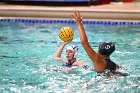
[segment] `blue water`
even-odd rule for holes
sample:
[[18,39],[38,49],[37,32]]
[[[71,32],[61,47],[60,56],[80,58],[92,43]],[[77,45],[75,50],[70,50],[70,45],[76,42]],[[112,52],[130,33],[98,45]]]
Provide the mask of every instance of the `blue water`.
[[[78,31],[77,27],[73,24],[46,24],[35,24],[23,23],[1,22],[0,25],[0,93],[139,93],[140,91],[140,73],[139,75],[140,69],[140,26],[122,26],[100,25],[84,25],[90,44],[93,48],[97,51],[99,43],[105,41],[111,41],[115,43],[116,47],[116,51],[112,54],[111,59],[115,62],[123,67],[120,71],[130,75],[126,77],[119,76],[121,77],[116,76],[108,78],[104,77],[96,76],[96,72],[94,72],[92,68],[93,68],[92,63],[80,43]],[[74,40],[69,44],[79,45],[79,55],[78,60],[83,61],[89,66],[87,69],[80,67],[73,70],[65,70],[63,69],[58,71],[54,71],[54,69],[60,68],[63,63],[59,61],[53,60],[53,56],[55,52],[62,42],[58,37],[58,33],[59,29],[64,26],[70,26],[74,31]],[[62,57],[65,58],[65,48],[62,54]]]

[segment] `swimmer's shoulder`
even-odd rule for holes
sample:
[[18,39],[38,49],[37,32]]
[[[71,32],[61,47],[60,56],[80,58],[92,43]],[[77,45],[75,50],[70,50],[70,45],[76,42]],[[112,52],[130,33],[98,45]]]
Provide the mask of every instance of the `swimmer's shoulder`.
[[75,66],[81,66],[85,65],[85,63],[81,61],[77,61],[72,64]]

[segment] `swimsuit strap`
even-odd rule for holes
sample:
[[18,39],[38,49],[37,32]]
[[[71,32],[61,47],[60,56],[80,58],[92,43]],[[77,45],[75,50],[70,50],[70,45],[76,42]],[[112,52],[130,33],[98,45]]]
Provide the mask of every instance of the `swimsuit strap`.
[[71,67],[72,65],[71,61],[69,59],[68,62],[64,65],[67,67]]
[[62,66],[71,67],[74,62],[76,62],[76,59],[72,64],[70,59],[69,61],[68,59],[68,62]]

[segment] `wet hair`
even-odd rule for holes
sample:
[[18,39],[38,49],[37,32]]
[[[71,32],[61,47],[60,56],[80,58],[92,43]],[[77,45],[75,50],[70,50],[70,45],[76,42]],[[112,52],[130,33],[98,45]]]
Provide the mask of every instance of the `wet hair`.
[[102,55],[107,55],[108,56],[112,54],[115,50],[115,45],[111,42],[102,42],[104,43],[100,43],[99,46],[99,53]]

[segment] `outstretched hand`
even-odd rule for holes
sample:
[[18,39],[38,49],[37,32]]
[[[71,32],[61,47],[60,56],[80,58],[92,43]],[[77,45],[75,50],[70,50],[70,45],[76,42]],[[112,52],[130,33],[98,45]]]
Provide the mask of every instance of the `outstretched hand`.
[[77,23],[81,23],[83,19],[83,16],[80,16],[80,12],[78,11],[74,11],[74,15],[72,15],[72,18],[69,18]]

